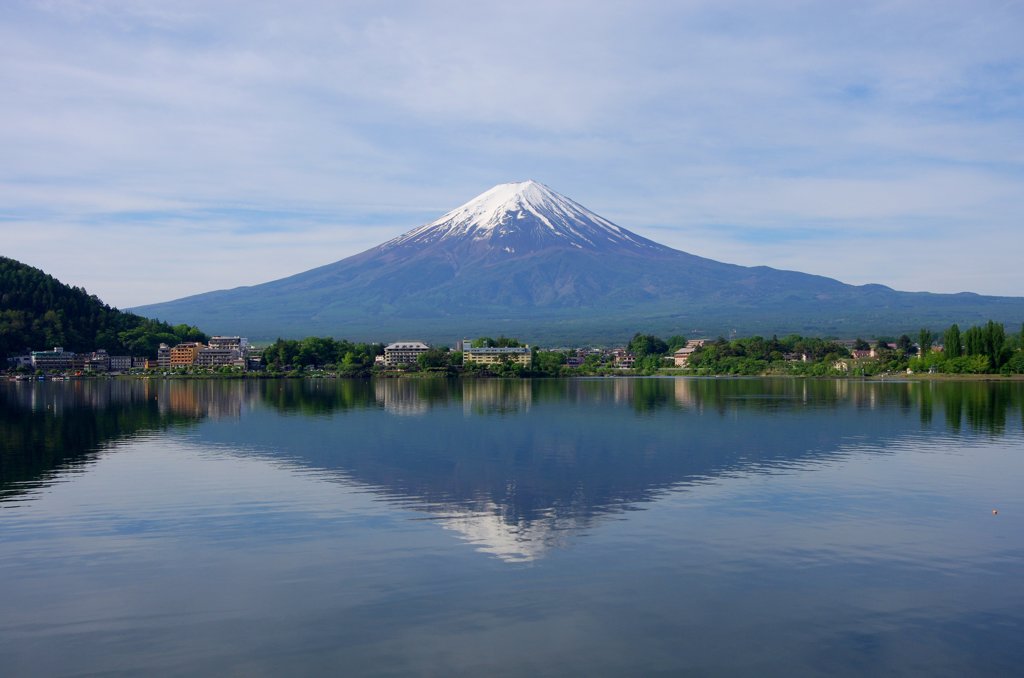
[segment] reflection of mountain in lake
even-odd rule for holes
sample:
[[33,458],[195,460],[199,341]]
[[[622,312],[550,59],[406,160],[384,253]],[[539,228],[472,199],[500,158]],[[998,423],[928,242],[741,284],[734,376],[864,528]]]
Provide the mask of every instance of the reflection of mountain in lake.
[[[599,516],[634,508],[670,488],[717,481],[739,474],[768,472],[825,462],[851,448],[880,450],[905,438],[946,431],[945,420],[933,421],[933,410],[946,411],[951,429],[968,423],[968,431],[1002,432],[1012,408],[1021,408],[1021,386],[1005,384],[862,383],[858,381],[597,379],[518,381],[398,381],[375,385],[376,411],[355,413],[346,407],[344,419],[291,422],[257,420],[222,440],[215,426],[202,427],[203,436],[225,443],[235,442],[364,484],[382,496],[444,519],[445,524],[485,550],[511,560],[534,559],[547,548],[588,527]],[[295,383],[296,398],[326,399],[331,386]],[[413,412],[430,416],[391,416]]]
[[93,456],[106,442],[184,422],[200,422],[189,438],[315,470],[322,479],[357,482],[385,499],[433,516],[482,550],[508,560],[530,560],[586,530],[600,517],[640,507],[663,492],[695,484],[725,482],[735,475],[765,473],[826,463],[853,449],[880,452],[907,439],[947,434],[1001,436],[1010,428],[1019,434],[1024,406],[1024,383],[868,383],[853,381],[693,379],[494,380],[395,380],[377,381],[300,380],[119,382],[8,385],[0,391],[0,432],[3,436],[0,488],[8,492],[21,481],[42,479]]

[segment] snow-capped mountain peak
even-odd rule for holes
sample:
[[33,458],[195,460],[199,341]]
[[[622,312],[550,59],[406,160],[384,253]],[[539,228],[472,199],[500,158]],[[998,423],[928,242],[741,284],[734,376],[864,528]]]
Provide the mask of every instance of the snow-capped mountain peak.
[[499,184],[432,222],[419,227],[384,244],[381,249],[412,245],[423,246],[444,243],[473,242],[486,245],[509,254],[555,246],[600,250],[625,248],[645,251],[660,250],[664,247],[620,227],[536,181]]

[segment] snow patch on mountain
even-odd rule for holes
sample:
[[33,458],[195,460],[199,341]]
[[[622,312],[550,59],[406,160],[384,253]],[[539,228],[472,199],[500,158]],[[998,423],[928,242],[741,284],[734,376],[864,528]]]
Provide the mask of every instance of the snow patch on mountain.
[[581,249],[604,250],[625,247],[632,250],[657,251],[667,248],[622,228],[540,183],[530,180],[523,182],[500,184],[433,221],[410,231],[382,245],[381,249],[412,245],[424,246],[448,242],[490,242],[506,252],[513,253],[518,248],[505,245],[509,241],[521,242],[527,237],[536,244],[569,246]]

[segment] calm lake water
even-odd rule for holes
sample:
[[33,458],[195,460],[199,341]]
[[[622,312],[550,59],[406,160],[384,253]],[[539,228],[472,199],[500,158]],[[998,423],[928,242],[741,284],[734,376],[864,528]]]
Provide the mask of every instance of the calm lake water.
[[118,381],[0,384],[0,673],[6,676],[130,675],[1022,675],[1024,668],[1024,384],[692,379],[598,379],[530,381]]

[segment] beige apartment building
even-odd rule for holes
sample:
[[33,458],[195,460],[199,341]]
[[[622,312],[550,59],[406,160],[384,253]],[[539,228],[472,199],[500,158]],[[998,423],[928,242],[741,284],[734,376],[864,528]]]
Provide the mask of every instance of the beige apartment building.
[[485,365],[509,363],[522,365],[528,367],[532,364],[532,350],[528,347],[484,347],[476,348],[470,347],[468,341],[463,344],[463,364],[480,364]]
[[673,355],[674,363],[675,367],[686,367],[688,363],[691,354],[698,348],[703,346],[706,340],[689,340],[684,347],[677,350]]

